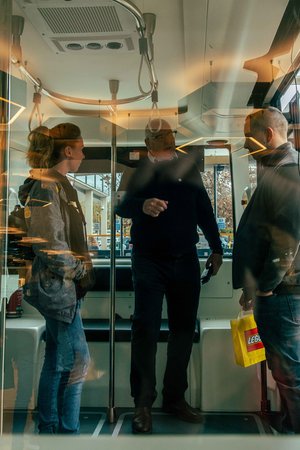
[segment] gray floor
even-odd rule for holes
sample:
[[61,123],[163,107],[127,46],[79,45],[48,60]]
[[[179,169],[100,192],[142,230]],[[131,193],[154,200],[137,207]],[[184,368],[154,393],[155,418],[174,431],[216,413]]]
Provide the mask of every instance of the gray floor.
[[[180,435],[185,434],[193,435],[202,434],[265,434],[266,430],[258,415],[254,414],[203,414],[204,420],[202,424],[193,424],[181,421],[170,415],[158,411],[153,413],[153,434],[176,434]],[[127,435],[131,433],[131,425],[132,413],[125,413],[120,415],[113,432],[113,436],[122,435]]]
[[[192,424],[181,421],[170,415],[165,414],[156,409],[153,413],[153,435],[171,435],[226,434],[271,434],[272,432],[264,419],[263,421],[258,414],[244,413],[207,413],[203,414],[204,420],[202,424]],[[80,418],[82,435],[90,435],[94,437],[101,435],[123,436],[131,434],[131,422],[133,411],[122,408],[117,411],[118,417],[117,421],[113,424],[108,423],[107,418],[106,411],[82,410]],[[27,434],[36,433],[36,412],[18,411],[14,413],[11,411],[4,412],[4,433],[25,433]]]

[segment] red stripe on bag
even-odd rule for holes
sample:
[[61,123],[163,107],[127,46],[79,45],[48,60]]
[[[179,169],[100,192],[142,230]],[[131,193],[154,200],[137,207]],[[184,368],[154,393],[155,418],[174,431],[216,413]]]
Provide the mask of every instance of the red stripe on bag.
[[257,328],[253,328],[253,329],[245,331],[245,340],[247,348],[248,353],[249,352],[259,349],[264,348],[264,346],[258,333],[258,332]]

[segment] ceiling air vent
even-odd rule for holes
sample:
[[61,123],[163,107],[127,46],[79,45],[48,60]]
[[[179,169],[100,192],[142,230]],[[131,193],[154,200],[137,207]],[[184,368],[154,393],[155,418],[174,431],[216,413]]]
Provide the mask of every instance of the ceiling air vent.
[[138,48],[137,40],[136,23],[132,15],[123,7],[110,0],[101,1],[97,0],[72,0],[72,2],[48,0],[16,0],[29,20],[38,31],[41,36],[56,53],[74,52],[74,49],[93,54],[97,51],[106,53],[134,51]]
[[96,33],[111,33],[122,32],[124,31],[116,10],[116,6],[81,6],[77,7],[69,6],[71,7],[51,8],[36,8],[50,29],[53,34],[67,34]]

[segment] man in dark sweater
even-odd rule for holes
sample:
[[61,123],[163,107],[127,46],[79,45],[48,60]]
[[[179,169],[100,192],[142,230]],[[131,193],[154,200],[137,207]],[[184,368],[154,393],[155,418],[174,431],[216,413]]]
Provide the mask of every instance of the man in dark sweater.
[[216,275],[222,262],[222,248],[217,226],[209,198],[203,184],[199,170],[191,157],[179,158],[175,149],[175,140],[169,124],[165,120],[154,119],[146,128],[146,144],[149,154],[140,163],[138,168],[127,182],[122,180],[119,191],[127,191],[116,211],[118,215],[132,219],[131,240],[133,246],[132,257],[132,268],[135,293],[135,308],[132,327],[131,391],[136,407],[132,425],[134,433],[148,433],[152,432],[151,408],[156,396],[155,360],[160,327],[163,298],[166,297],[170,332],[163,392],[163,410],[189,422],[202,422],[201,413],[185,401],[184,394],[187,388],[187,367],[189,362],[193,340],[200,292],[200,270],[196,247],[199,238],[196,226],[201,228],[208,242],[212,252],[206,263],[207,268],[211,266],[212,274]]
[[233,253],[233,288],[242,288],[243,292],[240,303],[245,310],[255,307],[254,311],[259,333],[266,349],[267,361],[280,392],[283,416],[279,431],[286,433],[300,432],[300,257],[299,253],[300,231],[300,179],[297,153],[287,139],[288,124],[284,116],[278,109],[270,107],[247,116],[245,124],[245,146],[258,162],[259,175],[257,187],[242,217],[236,234]]

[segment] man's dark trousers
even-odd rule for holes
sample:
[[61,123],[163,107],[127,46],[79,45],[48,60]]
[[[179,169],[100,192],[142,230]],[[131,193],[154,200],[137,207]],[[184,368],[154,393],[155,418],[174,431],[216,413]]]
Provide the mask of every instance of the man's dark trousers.
[[132,327],[131,366],[131,393],[135,402],[135,406],[144,406],[151,407],[157,395],[156,388],[155,361],[161,321],[162,307],[164,295],[166,296],[170,334],[169,334],[166,369],[164,379],[163,397],[165,403],[172,403],[184,398],[184,394],[188,386],[187,379],[187,370],[193,342],[200,292],[200,268],[196,248],[189,252],[179,255],[144,255],[134,252],[132,256],[132,266],[135,295],[135,308]]

